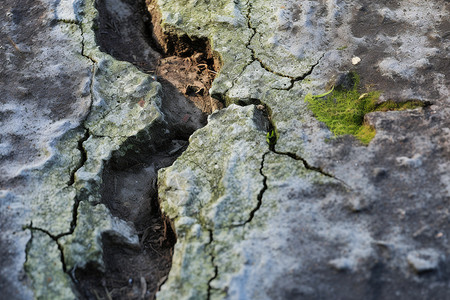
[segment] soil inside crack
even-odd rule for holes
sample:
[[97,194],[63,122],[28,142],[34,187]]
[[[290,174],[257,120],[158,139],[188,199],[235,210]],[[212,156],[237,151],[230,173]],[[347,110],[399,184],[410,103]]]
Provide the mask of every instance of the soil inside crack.
[[167,277],[171,267],[173,250],[176,238],[170,222],[161,214],[157,192],[157,170],[170,166],[188,146],[188,139],[194,131],[206,125],[207,114],[224,106],[219,101],[210,97],[209,89],[219,67],[218,59],[213,55],[208,40],[171,35],[164,35],[158,25],[160,18],[158,8],[154,1],[134,0],[98,0],[96,4],[99,15],[96,26],[96,38],[101,50],[120,60],[131,62],[142,71],[156,76],[163,88],[162,112],[168,124],[157,124],[148,130],[128,139],[105,165],[101,189],[102,201],[110,210],[113,215],[133,224],[139,236],[140,244],[138,248],[124,245],[108,234],[102,235],[103,253],[105,271],[100,270],[97,266],[88,264],[85,269],[67,270],[72,276],[80,299],[153,299],[156,293]]
[[97,22],[96,38],[101,50],[113,56],[117,59],[130,62],[144,72],[155,75],[163,87],[166,107],[174,113],[178,107],[172,109],[171,105],[189,100],[189,105],[193,104],[204,113],[209,114],[214,110],[222,108],[223,104],[209,95],[209,89],[220,67],[218,56],[213,53],[208,40],[200,38],[189,37],[186,35],[164,34],[159,26],[160,14],[157,4],[152,0],[97,0],[99,15]]

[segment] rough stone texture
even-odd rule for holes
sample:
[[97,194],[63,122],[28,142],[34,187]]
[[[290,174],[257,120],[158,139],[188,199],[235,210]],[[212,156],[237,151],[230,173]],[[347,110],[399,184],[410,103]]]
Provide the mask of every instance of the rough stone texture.
[[[248,170],[246,181],[259,179],[266,187],[261,192],[261,206],[256,207],[253,218],[245,226],[211,230],[208,236],[195,221],[183,222],[194,212],[203,217],[203,204],[211,201],[210,189],[202,181],[207,175],[186,176],[178,167],[199,160],[198,172],[211,172],[210,166],[224,159],[207,150],[194,156],[184,155],[162,175],[160,191],[184,191],[161,196],[162,207],[179,203],[182,208],[171,213],[178,236],[173,267],[167,282],[158,295],[160,299],[204,297],[214,299],[332,299],[399,299],[445,298],[448,287],[449,254],[448,241],[449,161],[449,76],[448,1],[373,2],[369,1],[223,1],[211,4],[207,1],[160,1],[163,29],[211,38],[214,50],[221,55],[223,67],[211,91],[227,103],[262,104],[270,111],[270,119],[278,135],[277,144],[261,160],[261,173]],[[367,148],[352,137],[334,137],[324,125],[316,121],[302,99],[308,93],[321,93],[329,89],[340,75],[355,70],[361,77],[362,90],[381,90],[380,100],[402,101],[415,99],[431,102],[432,106],[400,112],[377,112],[366,115],[366,122],[374,126],[378,132]],[[234,205],[222,209],[216,220],[227,218]],[[248,201],[254,201],[254,196],[240,202],[244,216]],[[225,189],[225,193],[245,194],[243,190],[237,192]],[[198,143],[194,134],[190,145]],[[194,272],[192,284],[187,274]],[[234,169],[220,169],[222,174]],[[236,155],[244,150],[235,147]],[[223,139],[224,148],[230,139]]]
[[[165,32],[208,38],[214,51],[220,56],[223,65],[210,91],[213,96],[226,102],[229,107],[210,116],[208,126],[192,135],[189,147],[174,165],[159,173],[159,194],[163,211],[172,219],[177,238],[172,271],[157,297],[163,299],[441,299],[448,297],[450,267],[449,228],[450,175],[449,36],[449,1],[294,1],[290,0],[208,1],[157,0]],[[0,290],[7,299],[75,299],[68,273],[91,263],[102,269],[102,235],[107,235],[128,247],[136,247],[139,240],[132,225],[116,219],[100,201],[102,175],[105,164],[113,155],[124,156],[136,146],[132,138],[158,142],[170,131],[162,109],[161,85],[153,77],[142,73],[128,63],[118,61],[99,50],[93,31],[97,13],[92,0],[43,1],[37,2],[4,0],[0,6],[1,43],[0,154]],[[352,69],[360,75],[363,90],[380,90],[380,101],[422,100],[432,103],[423,108],[398,112],[377,112],[366,115],[366,122],[374,126],[378,132],[367,148],[350,136],[335,138],[325,125],[317,121],[302,100],[307,93],[323,93],[342,75]],[[277,144],[268,147],[265,135],[272,125],[277,133]]]
[[[217,274],[216,263],[221,260],[235,270],[241,261],[237,259],[230,263],[215,253],[222,253],[229,259],[229,252],[224,252],[217,243],[224,236],[230,237],[239,241],[243,231],[240,228],[251,220],[260,200],[259,195],[264,188],[262,181],[264,176],[260,173],[262,156],[267,152],[265,139],[266,125],[262,113],[251,106],[244,108],[234,105],[210,116],[208,126],[197,131],[190,139],[190,146],[173,166],[160,173],[159,178],[161,206],[163,212],[174,221],[177,236],[183,243],[176,243],[171,274],[175,274],[164,287],[159,297],[172,298],[177,291],[177,297],[186,298],[206,298],[209,292],[209,281]],[[213,154],[205,161],[203,156],[195,155],[202,150]],[[227,240],[223,246],[230,249],[233,245]],[[236,231],[241,233],[237,235],[228,234]],[[193,266],[192,261],[199,262]]]
[[[82,55],[82,33],[77,25],[69,22],[64,22],[58,12],[53,9],[53,1],[2,1],[0,6],[2,27],[0,57],[1,64],[0,73],[0,117],[1,129],[0,138],[0,187],[3,191],[0,203],[0,225],[2,233],[0,237],[0,248],[2,259],[0,265],[0,289],[4,297],[10,299],[31,298],[32,292],[24,286],[25,282],[23,267],[26,258],[25,247],[31,232],[23,230],[22,226],[26,224],[29,216],[34,209],[35,199],[41,197],[39,191],[46,188],[39,185],[35,185],[29,181],[29,169],[55,159],[59,150],[55,145],[65,133],[78,126],[89,111],[90,99],[90,85],[92,73],[92,62]],[[54,207],[56,215],[61,214],[61,221],[71,212],[72,203]],[[58,222],[64,231],[70,223],[66,220]],[[67,176],[76,162],[66,164]],[[47,203],[43,201],[39,209],[48,209]],[[67,149],[76,149],[76,144]]]
[[[103,263],[101,236],[107,234],[122,243],[132,246],[138,245],[138,238],[132,226],[111,216],[110,212],[100,202],[100,187],[103,167],[114,151],[120,150],[122,146],[132,147],[128,139],[139,134],[155,141],[168,131],[161,111],[160,86],[152,76],[141,73],[133,66],[125,62],[119,62],[98,50],[92,28],[97,12],[92,1],[50,1],[35,6],[21,3],[22,7],[31,6],[32,18],[26,18],[24,13],[29,13],[13,3],[2,3],[2,11],[10,17],[4,27],[8,29],[4,45],[9,45],[4,56],[9,60],[2,71],[2,77],[5,81],[2,106],[9,119],[1,118],[5,123],[2,140],[3,150],[1,163],[2,175],[1,211],[2,244],[1,288],[10,299],[32,299],[31,287],[36,298],[53,299],[75,299],[70,276],[63,271],[70,271],[94,262],[101,268]],[[22,19],[36,27],[36,35],[23,37],[24,31],[13,26]],[[24,159],[10,151],[23,151]],[[19,85],[14,81],[24,81],[24,86]],[[26,263],[26,278],[23,269],[25,259]],[[22,130],[16,129],[19,124],[24,125]],[[16,144],[9,142],[10,138],[15,138]],[[148,129],[157,125],[158,131]],[[23,69],[25,73],[18,73],[16,69]],[[48,279],[51,273],[56,278]],[[17,102],[25,103],[18,107]]]
[[[34,298],[43,299],[73,299],[74,296],[70,288],[70,278],[65,274],[61,260],[61,253],[55,241],[46,234],[38,230],[33,230],[31,239],[28,244],[27,255],[27,260],[25,264],[25,268],[28,273],[35,274],[32,278],[32,286],[35,291]],[[46,252],[44,256],[42,252],[44,248]]]

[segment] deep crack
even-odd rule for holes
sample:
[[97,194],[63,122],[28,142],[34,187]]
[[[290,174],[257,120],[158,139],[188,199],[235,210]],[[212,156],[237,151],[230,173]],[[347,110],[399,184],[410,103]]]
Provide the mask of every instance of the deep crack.
[[255,208],[250,212],[249,219],[244,222],[245,223],[240,226],[244,226],[252,221],[256,213],[260,208],[262,204],[262,202],[263,196],[268,187],[267,185],[267,181],[268,177],[263,172],[265,160],[266,155],[270,153],[271,152],[265,152],[262,157],[261,165],[259,171],[259,172],[263,178],[263,186],[259,193],[257,197],[258,202]]
[[87,153],[83,146],[83,143],[90,137],[89,130],[85,129],[85,131],[83,137],[79,140],[77,144],[77,148],[80,152],[81,156],[80,160],[78,164],[72,171],[70,174],[70,178],[68,183],[67,184],[68,186],[72,186],[75,182],[75,173],[81,168],[82,168],[87,160]]
[[333,179],[338,181],[343,184],[347,187],[349,187],[344,181],[338,178],[331,174],[326,172],[322,169],[321,168],[310,165],[305,159],[299,156],[294,153],[288,152],[282,152],[276,151],[275,146],[275,144],[272,151],[277,154],[287,156],[295,160],[300,161],[302,162],[305,168],[312,171],[317,172],[325,176]]
[[[188,145],[188,138],[196,130],[206,125],[206,115],[196,108],[188,99],[192,101],[205,112],[211,112],[217,104],[209,99],[209,87],[220,66],[208,40],[185,35],[168,37],[154,33],[153,38],[161,38],[156,41],[142,29],[141,23],[150,18],[157,19],[157,7],[150,8],[151,16],[144,10],[145,6],[143,1],[119,1],[97,2],[96,8],[99,14],[95,31],[96,41],[102,51],[106,52],[118,60],[130,62],[146,73],[156,74],[163,91],[161,110],[167,123],[150,125],[147,129],[127,139],[105,164],[102,175],[102,183],[100,187],[101,201],[110,211],[112,215],[133,224],[137,231],[140,243],[140,248],[129,248],[104,234],[102,238],[102,244],[105,272],[99,270],[96,266],[88,264],[85,269],[67,270],[76,275],[78,280],[75,285],[82,298],[95,299],[96,295],[108,297],[105,289],[114,291],[114,298],[133,298],[137,288],[142,288],[141,282],[145,282],[145,299],[152,299],[170,270],[174,244],[177,240],[171,224],[160,212],[156,183],[156,172],[161,168],[170,166]],[[121,15],[120,31],[108,28],[108,24],[114,21],[117,15],[114,5],[125,5],[135,13]],[[76,226],[79,202],[84,199],[84,195],[77,195],[73,211],[74,214],[70,232],[59,236],[71,234]],[[82,31],[82,54],[96,64],[94,60],[87,56],[84,35]],[[76,183],[75,169],[69,183]],[[83,149],[81,140],[78,148]],[[216,277],[219,269],[215,268]],[[160,44],[156,49],[151,47]],[[156,4],[152,0],[147,3]]]
[[[207,299],[208,300],[212,299],[211,298],[211,293],[213,289],[210,283],[218,277],[218,267],[215,263],[214,247],[213,249],[212,247],[211,254],[211,261],[212,265],[214,268],[214,275],[208,280]],[[209,230],[210,238],[210,242],[209,240],[208,246],[213,247],[214,238],[213,231],[214,230]]]
[[[80,161],[78,165],[71,173],[70,180],[67,184],[72,187],[75,182],[75,176],[76,172],[84,166],[88,158],[86,149],[84,148],[83,143],[89,139],[90,135],[89,130],[85,129],[84,136],[78,141],[77,148],[80,152],[81,156]],[[72,211],[72,220],[70,224],[70,228],[68,232],[61,233],[55,236],[56,240],[64,236],[71,235],[74,231],[76,227],[77,223],[78,213],[78,208],[81,201],[77,193],[74,199],[74,203]]]

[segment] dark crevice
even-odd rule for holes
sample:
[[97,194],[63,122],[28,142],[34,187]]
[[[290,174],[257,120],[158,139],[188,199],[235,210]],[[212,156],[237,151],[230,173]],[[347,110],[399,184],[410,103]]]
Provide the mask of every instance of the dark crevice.
[[[140,243],[139,247],[131,247],[106,234],[102,234],[102,242],[104,266],[89,264],[82,269],[67,270],[72,277],[80,299],[112,298],[117,299],[153,299],[160,286],[166,281],[172,262],[173,248],[176,241],[176,237],[172,222],[161,213],[157,188],[157,174],[159,169],[170,166],[187,149],[189,137],[198,129],[206,125],[207,114],[220,107],[209,95],[209,88],[220,67],[218,55],[213,52],[207,39],[193,37],[163,32],[159,25],[160,17],[156,1],[130,0],[98,0],[96,5],[99,15],[94,26],[97,42],[101,50],[120,60],[130,62],[142,71],[154,76],[162,86],[162,104],[160,108],[166,121],[152,124],[133,137],[129,137],[104,165],[102,177],[102,184],[99,189],[101,197],[100,203],[108,207],[112,215],[133,225],[137,232]],[[87,195],[78,193],[75,203],[71,231],[58,237],[72,233],[76,226],[78,205]],[[75,180],[75,169],[69,183],[73,184]],[[118,11],[116,6],[121,7],[126,6],[127,10]],[[78,147],[81,152],[84,140],[81,140]],[[83,156],[80,165],[84,164],[86,156]],[[83,38],[83,55],[85,54]]]
[[84,136],[78,141],[77,148],[80,152],[81,156],[80,160],[78,164],[72,171],[70,174],[70,178],[68,183],[67,184],[68,186],[72,186],[75,182],[75,174],[80,168],[84,166],[84,165],[87,160],[87,153],[83,146],[83,144],[90,136],[89,131],[85,130]]
[[249,39],[245,46],[246,46],[247,49],[251,51],[253,60],[254,62],[255,53],[254,49],[250,48],[250,46],[251,42],[257,33],[256,28],[253,27],[251,23],[251,15],[253,7],[252,8],[251,0],[248,0],[247,3],[248,7],[246,16],[247,20],[247,27],[253,32],[251,37]]
[[268,177],[263,173],[265,159],[266,155],[270,153],[271,152],[267,152],[263,154],[261,164],[259,171],[259,172],[263,178],[263,186],[259,193],[257,197],[257,204],[254,209],[250,212],[249,218],[241,225],[234,226],[232,227],[237,227],[244,226],[252,221],[256,213],[260,208],[262,204],[262,202],[263,196],[268,187],[267,185],[267,181]]
[[[218,267],[219,266],[215,265],[215,261],[214,248],[212,248],[211,253],[211,263],[214,268],[214,274],[208,281],[207,296],[207,300],[210,300],[213,288],[212,289],[211,282],[214,280],[218,277]],[[210,238],[210,242],[209,240],[208,246],[213,247],[214,238],[213,231],[213,230],[209,230]]]
[[[87,160],[87,152],[83,145],[83,143],[89,139],[90,135],[89,130],[85,129],[85,132],[82,138],[78,141],[77,148],[80,152],[81,157],[79,163],[75,169],[71,172],[70,179],[67,186],[73,186],[75,182],[75,177],[76,172],[84,166]],[[68,232],[61,233],[55,236],[56,241],[57,240],[64,236],[71,235],[74,231],[76,227],[77,223],[78,213],[78,208],[81,200],[78,194],[75,196],[72,212],[72,220],[70,224],[70,228]]]
[[138,248],[125,245],[106,235],[102,236],[104,270],[100,270],[99,266],[91,265],[84,269],[76,269],[74,273],[77,279],[76,285],[81,299],[94,299],[98,296],[107,297],[106,291],[110,292],[113,298],[124,299],[138,299],[145,286],[144,299],[153,299],[160,286],[164,283],[171,267],[171,263],[176,236],[171,221],[162,214],[159,205],[157,186],[157,174],[159,169],[170,166],[188,146],[188,139],[195,129],[183,123],[171,124],[164,122],[157,122],[140,132],[135,136],[129,137],[104,165],[100,189],[101,201],[110,211],[112,215],[132,224],[137,232],[140,244]]
[[312,171],[317,172],[327,177],[331,178],[340,182],[346,186],[348,187],[348,186],[345,182],[331,174],[326,172],[322,169],[321,168],[310,165],[305,159],[299,156],[294,153],[286,152],[280,152],[275,150],[275,145],[272,151],[277,154],[287,156],[295,160],[300,161],[302,162],[305,168]]

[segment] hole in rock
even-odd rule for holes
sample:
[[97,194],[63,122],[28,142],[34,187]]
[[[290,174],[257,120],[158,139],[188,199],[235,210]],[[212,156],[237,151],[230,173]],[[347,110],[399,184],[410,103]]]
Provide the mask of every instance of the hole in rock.
[[162,84],[167,108],[171,109],[172,102],[183,103],[187,99],[203,112],[208,114],[215,110],[223,107],[221,102],[211,97],[208,92],[215,77],[220,68],[220,63],[218,55],[214,54],[208,40],[204,38],[190,37],[186,34],[179,36],[174,33],[164,34],[160,25],[160,11],[154,0],[97,0],[96,5],[99,15],[96,26],[96,38],[101,50],[120,60],[131,62],[142,71],[157,76],[157,80]]
[[170,166],[188,146],[188,140],[194,131],[206,125],[207,114],[223,107],[221,103],[209,96],[209,89],[219,67],[219,59],[212,53],[208,40],[170,34],[165,36],[158,25],[160,20],[158,8],[153,1],[135,0],[97,0],[96,5],[99,15],[95,28],[97,41],[101,50],[120,60],[131,62],[142,71],[156,76],[163,88],[163,98],[161,110],[167,123],[154,124],[134,137],[130,137],[105,165],[100,189],[102,197],[101,202],[107,206],[113,215],[134,225],[139,237],[139,246],[124,245],[116,238],[108,234],[102,235],[103,255],[105,269],[102,273],[96,265],[89,265],[84,269],[76,269],[73,277],[80,299],[153,299],[160,286],[166,279],[171,268],[173,249],[176,239],[170,220],[161,214],[157,192],[157,173],[159,169]]

